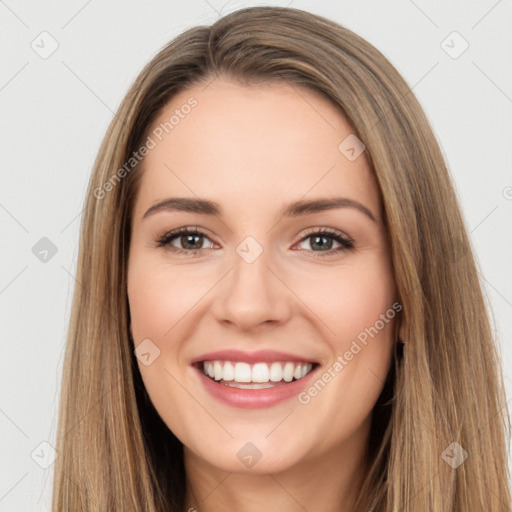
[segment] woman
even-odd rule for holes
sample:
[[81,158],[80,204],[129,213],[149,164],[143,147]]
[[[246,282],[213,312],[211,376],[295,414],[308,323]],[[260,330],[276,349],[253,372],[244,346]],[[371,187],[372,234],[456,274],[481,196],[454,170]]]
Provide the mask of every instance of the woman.
[[173,510],[448,511],[511,510],[505,440],[509,425],[501,372],[466,231],[439,147],[417,100],[393,66],[370,44],[336,23],[300,10],[258,6],[233,12],[210,27],[192,28],[172,41],[147,65],[128,92],[103,141],[90,182],[82,225],[78,271],[63,380],[53,510]]

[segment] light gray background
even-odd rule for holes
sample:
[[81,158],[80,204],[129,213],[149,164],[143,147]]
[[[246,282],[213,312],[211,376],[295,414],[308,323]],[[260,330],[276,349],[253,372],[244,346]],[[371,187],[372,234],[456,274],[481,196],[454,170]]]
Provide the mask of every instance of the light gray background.
[[[185,29],[198,24],[210,24],[220,16],[241,7],[263,3],[213,0],[134,2],[86,0],[36,2],[0,1],[0,46],[3,52],[0,73],[2,187],[0,191],[1,252],[0,293],[2,333],[0,420],[0,511],[49,510],[53,465],[46,470],[37,465],[51,463],[51,448],[42,441],[54,446],[61,368],[75,272],[79,224],[86,186],[102,137],[124,94],[141,69],[164,44]],[[409,0],[310,1],[270,2],[300,8],[331,18],[358,33],[380,49],[405,77],[422,104],[440,142],[453,177],[480,266],[480,274],[488,296],[501,348],[508,398],[512,390],[512,349],[509,342],[512,325],[511,226],[512,196],[511,154],[512,112],[512,0],[483,0],[478,2]],[[49,237],[58,252],[43,263],[31,250],[42,237]],[[47,59],[39,55],[50,50],[53,38],[59,46]],[[463,38],[470,47],[455,59],[464,46]]]

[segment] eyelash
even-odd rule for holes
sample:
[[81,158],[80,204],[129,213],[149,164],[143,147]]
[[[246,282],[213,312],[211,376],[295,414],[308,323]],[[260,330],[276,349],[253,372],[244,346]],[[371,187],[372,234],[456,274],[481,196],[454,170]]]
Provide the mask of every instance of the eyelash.
[[[319,236],[333,239],[341,245],[338,248],[325,251],[316,251],[310,250],[307,252],[312,252],[314,257],[327,257],[342,252],[354,249],[354,244],[353,240],[346,236],[342,236],[338,231],[328,228],[313,228],[311,231],[301,238],[300,243],[314,236]],[[181,249],[170,245],[171,241],[185,234],[200,235],[208,238],[207,234],[199,228],[193,227],[183,228],[167,233],[157,241],[157,246],[166,248],[177,254],[191,256],[198,256],[203,249]]]

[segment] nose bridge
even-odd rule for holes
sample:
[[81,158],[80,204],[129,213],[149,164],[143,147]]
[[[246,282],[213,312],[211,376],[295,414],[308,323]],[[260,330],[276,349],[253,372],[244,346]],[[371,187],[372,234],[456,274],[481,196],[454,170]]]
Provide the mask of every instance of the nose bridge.
[[289,314],[290,307],[288,290],[270,269],[275,266],[272,261],[271,251],[266,249],[253,236],[248,236],[236,247],[232,262],[232,269],[226,277],[226,283],[220,287],[216,302],[215,312],[218,320],[228,321],[246,329],[268,321],[284,321]]

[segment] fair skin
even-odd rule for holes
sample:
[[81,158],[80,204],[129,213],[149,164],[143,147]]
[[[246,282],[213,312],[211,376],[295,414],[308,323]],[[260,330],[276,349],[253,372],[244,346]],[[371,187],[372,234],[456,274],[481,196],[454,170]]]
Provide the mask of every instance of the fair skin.
[[[128,293],[134,346],[148,338],[161,352],[150,365],[138,364],[146,389],[159,415],[184,445],[187,480],[187,507],[203,512],[311,511],[351,511],[368,468],[365,452],[369,435],[371,412],[388,373],[395,336],[395,320],[388,320],[349,361],[345,356],[342,370],[332,370],[334,362],[349,351],[354,340],[392,307],[396,292],[378,192],[364,152],[352,162],[337,147],[353,130],[332,104],[315,93],[282,83],[247,87],[219,77],[207,87],[199,84],[174,96],[155,121],[153,128],[166,121],[193,96],[198,103],[145,157],[143,174],[134,208],[128,267]],[[285,352],[315,363],[304,393],[331,368],[331,379],[316,393],[292,396],[267,406],[240,407],[219,399],[203,385],[204,374],[191,363],[203,354],[223,349],[236,349],[250,354],[260,350]],[[348,198],[365,208],[351,205],[293,216],[279,216],[286,203],[333,197]],[[223,210],[219,215],[159,208],[143,217],[149,208],[165,199],[179,197],[216,201]],[[167,240],[168,246],[157,245],[165,234],[183,227],[198,227],[204,235],[181,235]],[[329,234],[313,235],[315,229],[328,228],[353,241],[353,248],[346,249]],[[255,241],[242,247],[259,256],[249,263],[236,250],[248,235]],[[250,467],[239,458],[242,447],[262,457]],[[186,250],[189,254],[173,253],[172,248]]]

